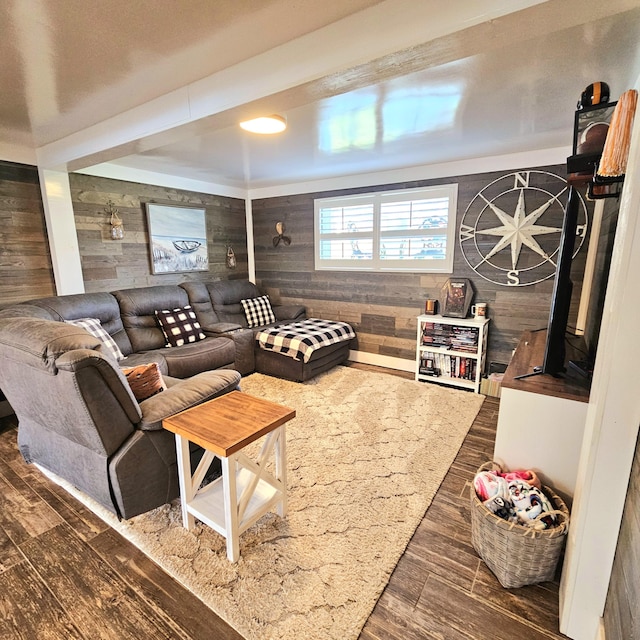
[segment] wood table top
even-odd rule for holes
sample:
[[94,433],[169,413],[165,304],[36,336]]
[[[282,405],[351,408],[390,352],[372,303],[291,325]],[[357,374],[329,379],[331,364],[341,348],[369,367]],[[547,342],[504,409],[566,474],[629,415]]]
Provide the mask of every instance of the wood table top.
[[296,413],[294,409],[237,391],[236,390],[163,420],[163,427],[168,430],[187,439],[220,456],[227,457],[234,453],[295,417]]

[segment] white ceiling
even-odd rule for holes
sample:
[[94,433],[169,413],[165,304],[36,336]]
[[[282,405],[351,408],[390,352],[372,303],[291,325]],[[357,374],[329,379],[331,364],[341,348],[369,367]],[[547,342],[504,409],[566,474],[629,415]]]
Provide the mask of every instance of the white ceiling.
[[[249,189],[492,156],[571,147],[574,108],[582,90],[592,81],[603,80],[610,85],[613,99],[635,84],[640,74],[640,2],[636,0],[455,0],[217,0],[151,0],[92,2],[82,0],[3,0],[0,6],[0,89],[0,158],[133,179],[160,174],[207,184]],[[278,112],[289,121],[286,133],[262,138],[240,130],[236,123],[247,116]]]

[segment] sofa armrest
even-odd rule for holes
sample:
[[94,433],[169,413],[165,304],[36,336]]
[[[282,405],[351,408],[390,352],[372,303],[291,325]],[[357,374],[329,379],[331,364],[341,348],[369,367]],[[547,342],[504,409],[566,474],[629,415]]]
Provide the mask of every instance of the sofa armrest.
[[251,329],[243,328],[226,335],[233,340],[235,348],[235,369],[243,375],[251,373],[255,370],[255,342],[254,331]]
[[[59,371],[74,372],[77,376],[82,375],[82,371],[90,372],[92,370],[99,372],[101,378],[132,424],[138,423],[141,413],[136,400],[124,376],[110,359],[95,350],[81,348],[68,351],[57,358],[55,364]],[[89,392],[85,391],[88,403],[97,406],[105,407],[105,389],[99,389],[99,395],[93,387],[89,387],[96,395],[95,399],[91,398]],[[114,419],[114,411],[112,407],[107,413],[111,413],[110,419]]]
[[272,307],[277,320],[297,320],[306,318],[306,307],[299,305],[276,305]]
[[229,334],[234,331],[244,328],[240,324],[233,323],[217,322],[219,323],[210,324],[206,326],[201,326],[202,330],[206,335],[216,337],[221,336],[226,338],[225,334]]
[[[232,322],[219,322],[214,325],[210,325],[202,328],[205,334],[210,337],[227,338],[233,341],[233,345],[236,351],[234,361],[234,369],[240,372],[243,376],[254,372],[256,367],[256,359],[254,353],[255,345],[255,341],[252,329],[248,329]],[[213,326],[214,330],[210,331]]]
[[217,370],[200,373],[187,379],[177,381],[164,391],[153,396],[141,402],[142,419],[138,426],[141,430],[162,430],[162,420],[172,416],[180,412],[224,394],[237,388],[241,377],[238,372],[231,370]]
[[201,327],[206,336],[215,337],[227,338],[233,341],[235,349],[234,368],[243,375],[251,373],[255,370],[255,358],[254,353],[255,343],[253,330],[246,328],[234,323],[224,323],[220,322],[206,327]]

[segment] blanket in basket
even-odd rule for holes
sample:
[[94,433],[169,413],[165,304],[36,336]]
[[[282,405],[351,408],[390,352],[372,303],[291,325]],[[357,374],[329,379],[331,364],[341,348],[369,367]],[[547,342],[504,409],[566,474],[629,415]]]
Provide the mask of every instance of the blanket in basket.
[[260,331],[255,336],[261,349],[275,351],[306,363],[317,349],[340,342],[350,340],[356,336],[352,328],[348,323],[311,318],[302,321],[265,329]]

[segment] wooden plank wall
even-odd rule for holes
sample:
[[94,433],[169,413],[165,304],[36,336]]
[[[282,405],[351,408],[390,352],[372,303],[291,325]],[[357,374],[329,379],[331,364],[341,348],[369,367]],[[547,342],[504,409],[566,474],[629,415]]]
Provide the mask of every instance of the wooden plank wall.
[[[350,322],[356,329],[359,350],[375,354],[411,359],[415,357],[416,316],[423,311],[425,298],[439,298],[439,291],[450,275],[314,271],[314,198],[381,190],[409,188],[454,182],[458,183],[458,228],[460,219],[472,198],[491,181],[512,171],[500,172],[403,183],[356,189],[267,198],[252,201],[257,282],[278,302],[306,304],[309,315]],[[465,262],[456,240],[453,277],[470,279],[476,291],[476,301],[487,302],[491,320],[488,347],[488,362],[507,363],[523,331],[547,327],[553,278],[532,286],[514,287],[496,285],[479,277]],[[577,309],[587,245],[586,241],[574,262],[574,315]],[[272,243],[276,221],[283,221],[293,242],[288,247],[281,244],[274,248]],[[561,175],[567,174],[564,165],[538,168]]]
[[605,635],[608,640],[640,640],[640,438],[636,447],[617,547],[604,614]]
[[[243,200],[71,173],[70,181],[85,284],[87,292],[175,283],[191,279],[247,278],[246,232]],[[356,326],[359,350],[411,360],[414,356],[415,318],[422,310],[425,298],[437,298],[447,275],[374,273],[315,272],[313,261],[313,199],[319,197],[372,190],[364,189],[304,194],[256,200],[253,204],[257,281],[276,301],[305,304],[310,315],[346,320]],[[2,306],[55,293],[36,168],[2,162],[0,180],[0,212],[3,238],[0,289]],[[174,203],[206,206],[209,241],[210,271],[202,273],[151,275],[148,233],[143,203],[147,202]],[[507,363],[522,331],[546,326],[553,280],[526,287],[501,287],[481,279],[468,267],[456,245],[454,275],[471,279],[477,292],[476,300],[488,302],[491,320],[488,361]],[[408,188],[447,182],[459,183],[458,216],[462,215],[472,197],[488,183],[505,172],[379,186],[375,189]],[[108,218],[105,208],[108,200],[114,201],[124,223],[125,237],[123,241],[110,241]],[[272,247],[276,221],[284,221],[293,244]],[[225,267],[226,241],[232,242],[239,265],[233,272]],[[586,248],[573,263],[580,284]],[[542,168],[563,175],[564,166]],[[579,285],[573,293],[575,299],[580,291]]]
[[31,166],[0,161],[0,309],[30,298],[42,297],[54,294],[55,288],[53,273],[46,232],[46,226],[37,169]]
[[[244,200],[70,173],[70,184],[86,292],[104,291],[161,284],[172,284],[192,279],[211,280],[248,277],[245,212]],[[10,162],[0,162],[0,308],[31,299],[56,294],[37,168]],[[148,233],[144,202],[196,205],[206,207],[210,270],[205,272],[151,275]],[[105,211],[107,200],[113,201],[124,223],[125,237],[121,242],[109,239],[109,217]],[[227,241],[233,246],[237,261],[236,270],[227,269],[225,260]]]
[[[86,292],[111,291],[118,289],[171,284],[192,280],[216,280],[248,277],[246,242],[245,200],[78,174],[70,174],[70,184]],[[205,206],[210,267],[208,271],[179,274],[151,274],[149,238],[144,202]],[[110,199],[118,210],[124,226],[124,239],[116,242],[109,238],[109,216],[104,210]],[[226,267],[226,243],[231,243],[238,261],[234,271]]]

